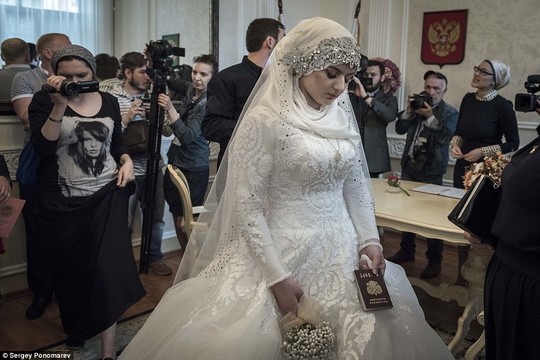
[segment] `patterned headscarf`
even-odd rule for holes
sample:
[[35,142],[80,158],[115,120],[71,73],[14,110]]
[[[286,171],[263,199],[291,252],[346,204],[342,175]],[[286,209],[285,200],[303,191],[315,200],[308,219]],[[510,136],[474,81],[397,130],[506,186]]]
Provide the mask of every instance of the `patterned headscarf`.
[[56,51],[55,52],[51,60],[52,68],[55,74],[57,74],[58,64],[62,58],[69,57],[75,57],[87,63],[87,64],[91,69],[93,74],[96,75],[96,63],[95,58],[90,51],[83,47],[78,45],[70,45]]

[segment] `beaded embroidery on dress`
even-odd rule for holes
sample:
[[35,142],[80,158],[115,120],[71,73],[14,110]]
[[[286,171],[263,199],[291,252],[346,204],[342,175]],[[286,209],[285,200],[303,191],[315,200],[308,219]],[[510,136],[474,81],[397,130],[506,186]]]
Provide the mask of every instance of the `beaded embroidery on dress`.
[[[330,105],[318,110],[309,109],[304,97],[296,92],[298,76],[294,77],[292,69],[278,60],[301,44],[319,43],[321,39],[351,37],[345,28],[327,19],[317,18],[303,21],[278,44],[255,89],[228,147],[225,165],[221,166],[209,200],[204,204],[209,211],[194,230],[177,276],[178,283],[167,292],[144,326],[121,355],[121,359],[256,359],[269,360],[284,359],[280,349],[284,336],[278,322],[282,317],[271,290],[272,286],[290,277],[297,279],[305,294],[321,304],[321,320],[329,323],[336,337],[334,351],[328,359],[454,359],[443,342],[425,321],[422,310],[402,268],[388,262],[385,277],[394,305],[393,309],[376,312],[364,312],[359,302],[352,272],[358,267],[358,249],[379,242],[365,158],[347,93]],[[336,158],[336,146],[340,155]]]

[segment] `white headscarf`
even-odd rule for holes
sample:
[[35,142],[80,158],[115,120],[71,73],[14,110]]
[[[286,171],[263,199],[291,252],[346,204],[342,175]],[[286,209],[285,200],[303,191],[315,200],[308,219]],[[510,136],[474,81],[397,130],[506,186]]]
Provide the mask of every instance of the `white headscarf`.
[[494,87],[496,91],[506,86],[510,82],[511,78],[510,67],[506,64],[499,60],[491,60],[487,59],[483,60],[490,65],[493,70],[494,78]]
[[[243,119],[251,114],[267,114],[280,119],[294,127],[313,132],[325,138],[345,138],[355,140],[357,158],[363,167],[364,174],[367,179],[369,175],[356,120],[346,91],[333,102],[316,110],[309,106],[304,95],[299,88],[298,79],[315,71],[321,71],[332,65],[349,64],[353,69],[360,70],[361,54],[355,40],[347,29],[332,20],[318,17],[302,21],[285,36],[276,46],[260,77],[244,107],[205,204],[207,211],[200,216],[198,222],[205,224],[199,230],[195,227],[185,252],[176,277],[175,283],[198,274],[212,261],[218,250],[222,229],[234,228],[236,219],[234,214],[237,206],[234,190],[242,186],[241,184],[232,184],[235,180],[234,175],[227,177],[229,151],[237,140],[235,135],[242,126]],[[368,188],[370,183],[366,180]]]

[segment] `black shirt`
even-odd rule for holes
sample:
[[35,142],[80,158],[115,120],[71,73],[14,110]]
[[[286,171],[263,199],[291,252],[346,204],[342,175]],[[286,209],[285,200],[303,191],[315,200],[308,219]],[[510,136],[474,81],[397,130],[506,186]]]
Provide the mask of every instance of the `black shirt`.
[[215,75],[208,84],[207,93],[207,100],[205,116],[202,122],[202,133],[207,140],[220,143],[220,148],[218,159],[218,164],[220,163],[225,151],[227,145],[231,137],[237,121],[248,98],[262,71],[262,69],[244,56],[242,62],[227,68]]

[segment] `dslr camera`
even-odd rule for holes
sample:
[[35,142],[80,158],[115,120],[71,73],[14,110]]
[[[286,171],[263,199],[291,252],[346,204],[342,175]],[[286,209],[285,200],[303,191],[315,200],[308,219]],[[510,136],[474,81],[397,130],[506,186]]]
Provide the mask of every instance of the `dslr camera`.
[[516,94],[515,99],[515,110],[521,112],[530,112],[535,111],[538,106],[537,102],[538,96],[534,94],[540,90],[540,75],[529,75],[524,85],[528,93],[526,94],[524,93]]
[[[62,84],[59,92],[64,96],[68,97],[69,96],[74,96],[83,93],[97,92],[99,89],[99,85],[98,81],[94,80],[81,82],[75,82],[64,80]],[[44,84],[41,89],[51,93],[57,93],[56,89],[50,85]]]
[[411,109],[415,110],[419,109],[424,108],[426,103],[430,106],[433,106],[433,99],[431,95],[425,91],[423,91],[418,94],[413,94],[413,99],[411,100],[410,105]]

